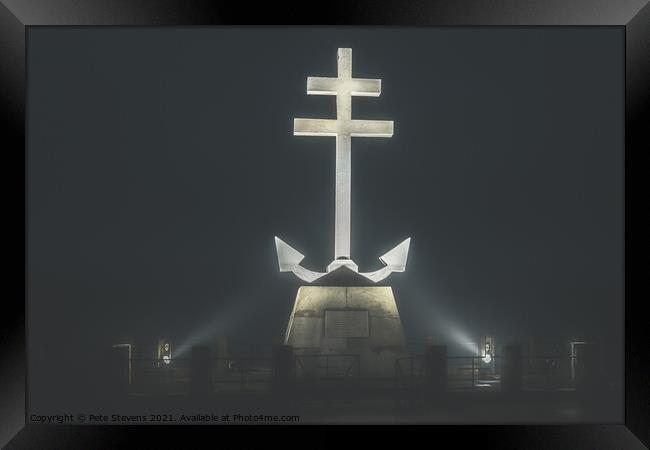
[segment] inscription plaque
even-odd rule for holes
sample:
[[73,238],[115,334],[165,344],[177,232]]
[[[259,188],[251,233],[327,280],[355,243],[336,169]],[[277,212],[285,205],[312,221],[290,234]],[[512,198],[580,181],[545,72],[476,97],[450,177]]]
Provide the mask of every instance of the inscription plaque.
[[367,310],[325,310],[325,336],[333,338],[344,338],[369,337],[369,316]]

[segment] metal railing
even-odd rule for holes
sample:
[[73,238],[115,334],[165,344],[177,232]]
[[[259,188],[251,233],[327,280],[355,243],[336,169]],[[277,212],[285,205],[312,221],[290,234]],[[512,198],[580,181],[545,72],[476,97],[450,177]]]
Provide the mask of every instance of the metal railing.
[[[253,391],[265,391],[270,389],[273,382],[272,358],[231,357],[233,358],[210,358],[203,368],[209,378],[208,384],[210,392]],[[130,362],[133,376],[128,390],[133,394],[187,394],[191,389],[192,358],[172,358],[167,365],[161,360],[149,358],[131,358]],[[339,354],[325,355],[294,355],[292,373],[296,380],[309,382],[358,379],[361,373],[360,356],[356,354]]]
[[295,374],[297,378],[305,377],[307,378],[330,379],[334,378],[337,379],[353,377],[359,377],[361,372],[360,355],[356,354],[313,354],[309,355],[294,355],[295,367]]
[[[245,391],[267,389],[272,380],[272,367],[270,358],[248,358],[235,357],[231,358],[210,358],[204,368],[208,372],[209,382],[209,388],[212,392],[219,391]],[[187,393],[190,387],[192,364],[192,358],[174,358],[166,364],[160,360],[149,358],[131,358],[132,380],[128,389],[133,393],[159,393],[176,394]]]
[[[446,358],[446,389],[451,391],[458,390],[480,390],[489,391],[500,390],[503,373],[503,357],[494,355],[487,363],[482,356],[451,356]],[[572,369],[575,356],[540,356],[532,357],[526,356],[521,358],[522,381],[524,390],[570,390],[575,388],[575,382]],[[398,388],[407,389],[416,389],[422,387],[427,381],[427,377],[425,365],[425,355],[419,354],[397,359],[395,363],[395,384]]]
[[[228,358],[212,358],[201,363],[211,392],[247,391],[262,391],[270,389],[274,379],[273,358],[232,357]],[[189,392],[193,366],[192,358],[174,358],[168,364],[152,358],[130,358],[131,367],[129,389],[131,393],[150,393],[183,394]],[[445,389],[449,391],[497,391],[501,389],[503,378],[503,358],[499,356],[492,357],[491,361],[485,362],[481,356],[448,356],[445,365]],[[289,373],[298,383],[360,381],[362,371],[360,354],[298,354],[293,356],[293,367],[289,367]],[[574,357],[568,356],[531,357],[525,356],[520,360],[522,387],[527,390],[570,390],[575,388],[574,371]],[[394,377],[386,377],[387,382],[400,389],[419,389],[429,382],[426,371],[425,356],[420,354],[400,358],[395,361]]]

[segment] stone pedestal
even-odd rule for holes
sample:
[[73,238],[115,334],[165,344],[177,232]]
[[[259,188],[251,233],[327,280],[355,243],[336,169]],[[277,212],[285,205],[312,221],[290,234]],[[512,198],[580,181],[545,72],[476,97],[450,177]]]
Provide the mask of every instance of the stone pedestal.
[[294,359],[293,350],[290,345],[274,345],[272,351],[272,386],[275,393],[285,393],[292,388],[294,375]]
[[302,371],[307,374],[335,376],[393,377],[395,372],[395,360],[406,354],[406,345],[400,317],[391,287],[385,286],[303,286],[299,288],[286,332],[285,344],[293,346],[295,355],[303,356],[298,363],[297,376]]
[[501,387],[502,392],[512,394],[519,393],[523,387],[523,360],[521,346],[516,344],[503,345],[502,355],[503,354],[502,368]]
[[190,394],[196,396],[206,396],[210,394],[211,390],[211,369],[210,352],[208,347],[204,345],[194,345],[191,350],[190,369],[189,373],[190,377]]
[[575,386],[577,391],[589,395],[596,395],[606,387],[602,376],[601,363],[603,356],[597,345],[592,343],[581,343],[575,345]]

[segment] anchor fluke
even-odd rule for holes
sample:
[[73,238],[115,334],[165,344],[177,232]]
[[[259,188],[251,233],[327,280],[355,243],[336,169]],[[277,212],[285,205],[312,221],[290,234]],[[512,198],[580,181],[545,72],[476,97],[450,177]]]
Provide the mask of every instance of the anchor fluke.
[[279,268],[280,272],[284,272],[293,271],[295,267],[299,265],[305,256],[296,250],[276,236],[275,239],[276,250],[278,259]]
[[383,263],[390,267],[393,272],[403,272],[405,271],[410,243],[411,238],[409,237],[402,242],[391,250],[383,255],[379,258]]
[[410,242],[410,238],[407,238],[402,242],[391,250],[386,253],[379,258],[386,266],[374,272],[365,272],[367,273],[360,272],[361,275],[376,283],[388,277],[393,272],[405,272]]
[[299,278],[310,283],[326,274],[326,273],[312,271],[301,266],[300,262],[304,259],[304,255],[299,252],[276,236],[275,238],[276,250],[280,272],[292,272]]

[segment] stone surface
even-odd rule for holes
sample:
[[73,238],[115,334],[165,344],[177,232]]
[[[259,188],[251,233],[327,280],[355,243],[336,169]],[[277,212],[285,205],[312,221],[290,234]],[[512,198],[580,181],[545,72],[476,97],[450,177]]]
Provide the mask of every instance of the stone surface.
[[[369,377],[378,376],[385,377],[394,375],[396,357],[405,356],[406,346],[402,325],[392,289],[388,286],[356,286],[352,287],[332,286],[301,286],[298,291],[285,336],[285,344],[293,346],[296,355],[359,355],[360,368],[354,368],[355,373]],[[326,333],[326,317],[340,320],[336,327],[336,332]],[[342,358],[331,358],[333,366],[350,363]],[[314,365],[323,364],[317,357],[308,357],[305,361],[312,361]],[[367,337],[359,337],[364,327],[367,327]]]

